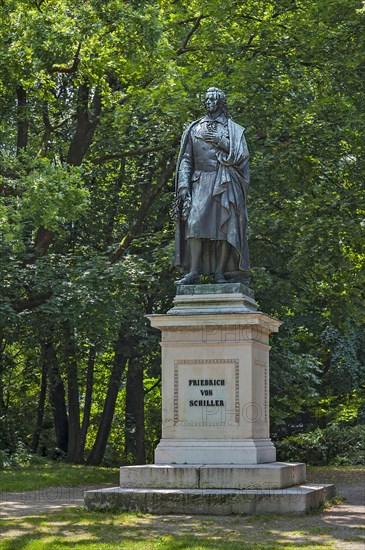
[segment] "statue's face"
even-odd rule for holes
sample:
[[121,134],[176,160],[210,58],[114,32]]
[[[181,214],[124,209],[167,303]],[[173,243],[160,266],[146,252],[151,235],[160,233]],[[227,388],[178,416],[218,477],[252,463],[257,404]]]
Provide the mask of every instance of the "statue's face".
[[208,93],[206,94],[205,103],[206,109],[208,113],[209,114],[213,114],[218,112],[221,108],[219,99],[215,93]]

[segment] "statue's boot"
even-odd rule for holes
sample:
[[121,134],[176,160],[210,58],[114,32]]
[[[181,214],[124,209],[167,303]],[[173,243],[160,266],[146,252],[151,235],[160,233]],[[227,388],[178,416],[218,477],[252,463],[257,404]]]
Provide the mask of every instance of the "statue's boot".
[[218,284],[225,283],[227,282],[224,275],[225,268],[228,259],[230,246],[227,241],[218,241],[217,246],[217,251],[218,261],[214,275],[215,281]]
[[200,282],[200,274],[194,271],[191,271],[185,275],[180,280],[176,281],[176,283],[174,284],[180,285],[199,284]]
[[227,282],[225,278],[223,273],[221,272],[216,272],[214,276],[215,282],[218,284],[225,283]]

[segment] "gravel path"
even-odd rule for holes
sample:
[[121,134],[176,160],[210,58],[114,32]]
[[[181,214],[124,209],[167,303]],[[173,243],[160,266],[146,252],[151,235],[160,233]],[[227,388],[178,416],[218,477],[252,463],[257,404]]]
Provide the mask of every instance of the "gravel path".
[[56,511],[69,507],[76,506],[83,506],[84,498],[84,491],[99,488],[110,487],[110,485],[102,486],[88,486],[72,487],[68,486],[60,487],[53,487],[41,490],[16,493],[0,493],[0,517],[7,516],[15,516],[22,517]]

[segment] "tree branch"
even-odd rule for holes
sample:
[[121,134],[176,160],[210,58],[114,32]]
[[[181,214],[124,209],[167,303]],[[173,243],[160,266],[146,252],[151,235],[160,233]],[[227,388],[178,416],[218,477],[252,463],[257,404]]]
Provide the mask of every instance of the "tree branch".
[[52,74],[55,73],[64,73],[69,74],[74,73],[77,71],[80,61],[80,57],[79,57],[81,46],[81,42],[79,42],[73,61],[72,65],[67,67],[68,66],[62,65],[55,65],[49,68],[48,72]]
[[[224,52],[222,53],[232,52],[232,48],[223,44],[210,44],[209,46],[199,47],[194,47],[192,46],[186,47],[183,53],[194,52]],[[240,47],[237,46],[237,51],[243,51],[247,52],[249,50],[254,50],[255,46],[251,45],[252,40],[257,35],[253,35],[252,39],[250,39],[250,43]],[[257,50],[258,54],[260,51],[264,50]]]
[[238,17],[244,19],[251,20],[262,23],[264,20],[261,18],[256,17],[251,15],[242,13],[243,14],[238,14]]
[[11,304],[13,308],[18,314],[26,310],[31,310],[41,305],[45,302],[52,296],[52,290],[48,290],[33,296],[32,296],[23,300],[16,301]]
[[121,159],[127,157],[137,157],[143,155],[160,151],[166,149],[166,142],[165,144],[152,147],[148,147],[131,150],[121,151],[123,152],[112,154],[106,154],[100,157],[93,160],[93,164],[98,165],[102,164],[109,161]]
[[201,20],[205,17],[201,14],[198,18],[195,19],[195,22],[193,26],[187,35],[181,47],[177,50],[176,55],[180,55],[184,54],[187,50],[186,47],[195,32],[196,32],[200,25]]
[[251,242],[261,242],[270,244],[270,245],[280,249],[282,249],[282,246],[278,243],[266,237],[263,237],[259,235],[255,235],[257,236],[251,237]]
[[30,3],[32,4],[36,7],[39,12],[42,13],[41,5],[42,7],[42,4],[46,1],[44,0],[37,0],[39,1],[34,0]]
[[[176,24],[181,25],[185,25],[187,23],[192,23],[196,22],[197,17],[193,17],[179,21],[176,22]],[[201,19],[209,17],[207,15],[203,16],[204,15],[200,15]]]
[[252,33],[247,41],[244,45],[239,48],[240,54],[239,58],[245,57],[243,56],[246,55],[248,51],[253,49],[253,45],[252,47],[251,45],[253,41],[257,36],[257,34],[256,33]]
[[138,234],[140,230],[148,212],[156,197],[172,175],[175,168],[175,163],[170,160],[165,155],[161,162],[166,165],[165,169],[162,173],[155,185],[149,187],[145,194],[139,209],[136,214],[135,219],[130,228],[120,243],[110,256],[110,263],[116,263],[123,256],[134,239]]
[[161,378],[160,378],[149,388],[144,390],[144,395],[146,395],[152,391],[161,384]]

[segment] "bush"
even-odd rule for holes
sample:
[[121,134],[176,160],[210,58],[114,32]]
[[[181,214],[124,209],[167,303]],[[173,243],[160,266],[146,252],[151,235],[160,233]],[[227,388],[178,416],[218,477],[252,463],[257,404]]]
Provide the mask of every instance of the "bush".
[[21,443],[19,443],[17,448],[13,453],[8,450],[0,450],[0,469],[9,467],[14,468],[31,465],[37,465],[47,463],[47,460],[43,457],[31,452]]
[[10,465],[10,460],[9,453],[5,450],[0,449],[0,469],[6,467]]
[[313,432],[299,434],[288,437],[281,441],[274,442],[278,452],[278,461],[285,461],[304,462],[313,465],[365,465],[365,426],[361,425],[349,427],[333,425],[323,429],[317,428]]

